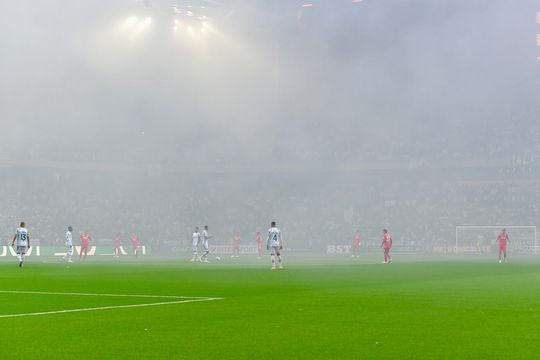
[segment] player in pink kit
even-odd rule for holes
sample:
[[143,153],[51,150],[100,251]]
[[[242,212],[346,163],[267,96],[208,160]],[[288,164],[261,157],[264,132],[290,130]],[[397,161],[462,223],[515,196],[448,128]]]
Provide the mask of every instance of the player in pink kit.
[[500,263],[502,262],[501,255],[502,254],[504,254],[504,261],[507,262],[507,244],[509,241],[509,237],[507,233],[506,234],[506,229],[502,229],[497,238],[498,243],[499,247],[498,258]]
[[390,233],[389,233],[387,229],[383,229],[383,239],[381,244],[381,248],[383,248],[384,254],[384,262],[382,263],[391,263],[392,259],[389,253],[390,250],[392,246],[392,237]]
[[131,236],[132,245],[133,251],[133,255],[136,257],[138,257],[138,254],[139,240],[137,235],[133,233]]
[[359,254],[360,242],[360,234],[358,230],[355,233],[353,243],[353,245],[351,249],[352,257],[359,257],[358,252]]
[[262,257],[262,237],[259,231],[258,233],[257,231],[256,236],[256,240],[258,252],[258,258],[261,259]]
[[83,256],[84,253],[84,259],[86,259],[88,251],[89,242],[91,241],[91,238],[88,232],[89,231],[84,231],[82,235],[81,233],[80,240],[81,247],[80,251],[79,258],[80,261]]
[[233,239],[233,246],[232,253],[231,257],[239,257],[240,243],[241,242],[240,235],[237,233],[236,233]]

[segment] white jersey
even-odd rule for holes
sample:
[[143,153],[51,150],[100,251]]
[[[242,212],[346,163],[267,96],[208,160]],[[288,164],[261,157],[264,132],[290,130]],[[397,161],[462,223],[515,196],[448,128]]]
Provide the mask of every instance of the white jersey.
[[201,235],[202,239],[202,245],[205,250],[208,250],[209,246],[209,240],[211,237],[206,229],[204,230],[203,230]]
[[17,246],[26,247],[28,246],[28,230],[25,228],[18,227],[16,231],[16,244]]
[[267,245],[270,247],[278,247],[282,246],[281,232],[277,227],[273,227],[268,230]]
[[69,231],[67,231],[65,235],[65,242],[66,246],[72,246],[72,233]]
[[201,235],[198,231],[193,233],[192,241],[192,245],[195,247],[198,246],[201,236]]
[[209,234],[209,232],[205,229],[204,231],[203,229],[202,236],[201,234],[203,241],[204,242],[206,242],[207,243],[209,239],[213,237],[213,236]]

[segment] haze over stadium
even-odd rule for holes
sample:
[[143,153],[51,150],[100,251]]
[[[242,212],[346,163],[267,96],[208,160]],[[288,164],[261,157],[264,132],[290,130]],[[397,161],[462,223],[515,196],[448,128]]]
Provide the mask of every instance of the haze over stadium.
[[63,241],[63,229],[67,223],[90,228],[101,237],[111,237],[118,227],[138,226],[145,239],[188,240],[194,224],[211,223],[218,238],[229,238],[236,229],[251,237],[272,218],[281,219],[294,246],[325,250],[325,243],[343,242],[358,228],[369,238],[378,237],[381,227],[391,227],[399,240],[429,243],[452,236],[456,225],[536,225],[540,190],[536,182],[539,132],[537,95],[538,49],[534,43],[536,1],[494,2],[359,1],[277,1],[172,2],[168,1],[50,1],[37,3],[25,1],[3,5],[1,31],[12,35],[3,40],[1,107],[2,123],[3,205],[26,203],[29,209],[3,208],[2,231],[9,234],[18,218],[26,218],[36,236],[46,242]]
[[[538,250],[536,227],[540,218],[540,39],[540,1],[354,0],[85,0],[3,1],[0,13],[0,127],[0,222],[2,266],[13,267],[11,243],[15,229],[24,220],[32,240],[41,252],[30,254],[25,268],[62,261],[67,226],[73,226],[74,245],[85,230],[98,250],[89,254],[92,260],[112,261],[114,243],[121,241],[127,256],[133,235],[145,250],[136,254],[152,264],[184,261],[188,272],[194,228],[210,227],[210,261],[233,264],[238,277],[243,266],[270,269],[270,262],[241,262],[257,256],[256,232],[261,232],[264,244],[271,220],[283,231],[285,265],[289,268],[295,261],[311,263],[340,261],[353,253],[355,231],[360,232],[359,261],[348,265],[381,263],[383,228],[393,234],[392,261],[443,259],[497,262],[497,236],[504,227],[509,233],[509,255],[529,266]],[[223,285],[207,288],[192,285],[193,299],[214,300],[238,295]],[[113,285],[100,289],[40,289],[52,292],[115,292]],[[239,260],[227,258],[234,252],[233,240],[241,244]],[[0,283],[0,302],[3,290],[33,290],[18,286],[7,288]],[[181,296],[186,293],[161,291],[160,295]],[[291,274],[294,285],[305,285]],[[12,270],[16,279],[28,280]],[[139,293],[149,294],[141,284]]]

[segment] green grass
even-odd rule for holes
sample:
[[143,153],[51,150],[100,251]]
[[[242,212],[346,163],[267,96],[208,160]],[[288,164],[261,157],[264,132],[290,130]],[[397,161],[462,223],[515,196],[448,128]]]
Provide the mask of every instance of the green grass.
[[[179,261],[134,261],[77,263],[69,267],[59,263],[42,263],[30,257],[25,268],[19,269],[12,259],[0,262],[0,290],[19,290],[55,292],[173,295],[225,298],[221,300],[137,308],[117,309],[0,319],[0,359],[341,359],[375,358],[382,359],[454,358],[525,359],[536,358],[540,352],[540,266],[532,261],[498,264],[491,261],[410,261],[388,265],[376,264],[372,260],[288,258],[288,270],[271,272],[266,261],[226,260],[206,266]],[[122,298],[0,293],[0,314],[9,314],[157,302],[165,299]]]

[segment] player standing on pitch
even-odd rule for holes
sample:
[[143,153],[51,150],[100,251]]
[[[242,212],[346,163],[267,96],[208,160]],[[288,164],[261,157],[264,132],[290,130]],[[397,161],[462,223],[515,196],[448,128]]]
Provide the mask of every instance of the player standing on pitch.
[[84,253],[84,259],[86,259],[88,251],[89,242],[91,241],[91,238],[87,230],[83,232],[80,237],[80,241],[81,247],[79,255],[79,259],[80,261],[83,256]]
[[238,258],[239,256],[241,239],[239,233],[236,233],[234,237],[233,238],[233,245],[231,258],[236,257]]
[[12,248],[17,241],[16,249],[17,257],[19,261],[19,267],[23,267],[23,264],[25,259],[25,255],[27,251],[30,247],[30,240],[29,235],[24,222],[21,222],[19,227],[17,228],[11,244]]
[[270,229],[268,230],[267,245],[267,250],[271,251],[272,270],[276,270],[275,261],[275,257],[277,256],[279,263],[279,269],[283,271],[284,267],[282,264],[281,250],[283,249],[283,245],[282,241],[281,232],[276,226],[276,222],[272,220]]
[[67,248],[67,250],[65,256],[61,259],[68,262],[68,263],[72,263],[73,248],[73,244],[72,239],[73,241],[72,234],[72,230],[73,230],[71,226],[68,226],[67,231],[65,235],[65,244]]
[[262,237],[259,231],[258,233],[257,231],[256,236],[256,240],[258,252],[258,259],[261,259],[262,257]]
[[199,227],[196,227],[194,232],[192,236],[192,249],[193,255],[190,261],[192,262],[196,261],[200,261],[200,259],[198,256],[198,246],[201,239],[201,235],[199,231]]
[[209,239],[213,237],[213,236],[209,234],[208,229],[208,225],[205,225],[201,235],[202,239],[202,245],[204,252],[202,256],[201,261],[208,263],[209,247]]
[[121,238],[121,234],[117,234],[114,239],[114,247],[113,258],[118,258],[120,254]]
[[135,257],[139,257],[138,256],[139,240],[138,236],[134,233],[132,233],[131,238],[132,244],[133,254]]
[[502,229],[497,238],[499,249],[498,255],[499,263],[502,263],[501,254],[504,254],[504,261],[506,264],[507,260],[507,244],[509,241],[509,237],[507,233],[506,234],[506,229]]
[[392,259],[389,253],[390,250],[392,246],[392,237],[390,233],[389,233],[387,229],[383,229],[383,239],[381,244],[381,248],[383,248],[384,254],[384,262],[382,263],[391,263]]
[[353,259],[355,257],[359,258],[360,238],[360,232],[357,230],[354,235],[353,244],[351,251]]

